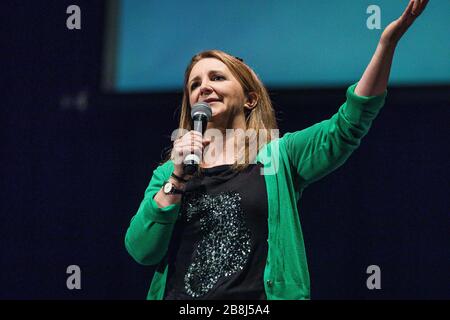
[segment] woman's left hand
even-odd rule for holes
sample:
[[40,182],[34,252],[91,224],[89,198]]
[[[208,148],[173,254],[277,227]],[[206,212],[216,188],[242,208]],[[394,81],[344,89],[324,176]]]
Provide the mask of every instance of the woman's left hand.
[[383,44],[392,45],[396,45],[400,39],[403,35],[414,22],[419,15],[423,12],[429,0],[410,0],[409,4],[403,13],[401,17],[391,23],[386,27],[381,36],[380,42]]

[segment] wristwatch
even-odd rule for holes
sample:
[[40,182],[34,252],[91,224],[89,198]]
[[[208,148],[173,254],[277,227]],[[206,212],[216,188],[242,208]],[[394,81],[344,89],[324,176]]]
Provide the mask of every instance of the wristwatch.
[[164,194],[168,195],[171,194],[183,194],[184,192],[185,191],[176,188],[174,184],[169,181],[165,181],[163,185],[163,190]]

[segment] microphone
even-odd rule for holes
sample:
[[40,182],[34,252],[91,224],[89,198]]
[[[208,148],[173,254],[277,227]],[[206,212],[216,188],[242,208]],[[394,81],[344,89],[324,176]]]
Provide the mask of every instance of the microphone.
[[[193,121],[193,130],[199,132],[203,135],[205,131],[207,126],[207,122],[211,119],[212,115],[212,111],[209,105],[205,102],[200,102],[195,104],[191,109],[191,117]],[[200,157],[192,152],[191,154],[187,155],[183,161],[183,170],[185,175],[193,175],[198,169],[200,162]]]

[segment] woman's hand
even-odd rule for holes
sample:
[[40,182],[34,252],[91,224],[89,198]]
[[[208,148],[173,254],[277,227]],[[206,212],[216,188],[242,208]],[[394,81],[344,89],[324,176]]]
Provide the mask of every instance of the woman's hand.
[[410,0],[409,4],[401,16],[386,27],[381,36],[380,43],[384,45],[396,45],[400,39],[403,35],[414,22],[417,18],[424,10],[429,0]]
[[184,176],[183,167],[183,161],[186,156],[192,153],[196,154],[201,156],[203,152],[203,148],[211,142],[211,141],[207,139],[203,139],[201,133],[194,130],[191,130],[179,138],[174,141],[171,157],[174,163],[174,173],[179,176]]

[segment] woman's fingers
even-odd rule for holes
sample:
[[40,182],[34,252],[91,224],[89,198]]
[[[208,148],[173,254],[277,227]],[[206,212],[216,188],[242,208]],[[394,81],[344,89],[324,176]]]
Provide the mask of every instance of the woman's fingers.
[[413,5],[411,14],[412,13],[413,15],[417,15],[417,10],[420,4],[420,0],[413,0]]
[[179,139],[177,139],[174,143],[174,148],[179,155],[194,152],[201,152],[203,148],[203,144],[204,140],[202,137],[201,133],[196,131],[192,130]]
[[410,0],[407,7],[400,18],[398,20],[400,24],[403,28],[408,28],[415,20],[424,10],[428,2],[428,0]]
[[202,148],[201,147],[204,145],[200,142],[196,141],[192,143],[187,143],[178,145],[177,147],[180,148],[198,147]]
[[414,10],[414,6],[416,6],[416,0],[410,0],[407,7],[406,8],[402,15],[402,17],[405,17],[411,14],[412,14],[413,10]]
[[199,155],[203,154],[203,150],[212,140],[208,138],[203,138],[201,133],[193,130],[187,133],[183,136],[179,138],[174,141],[173,150],[173,157],[176,163],[182,163],[182,160],[189,154],[193,153]]
[[430,0],[412,0],[414,1],[412,10],[411,14],[415,16],[419,16],[424,10],[429,1]]
[[420,9],[418,14],[420,15],[425,9],[429,1],[430,0],[421,0],[421,4]]
[[417,0],[410,0],[407,7],[400,18],[400,20],[408,21],[413,19],[416,17],[414,13],[414,8],[416,5]]
[[200,133],[199,132],[191,131],[190,131],[180,138],[179,137],[176,141],[175,139],[174,145],[191,143],[194,141],[196,141],[200,143],[202,142],[202,137]]

